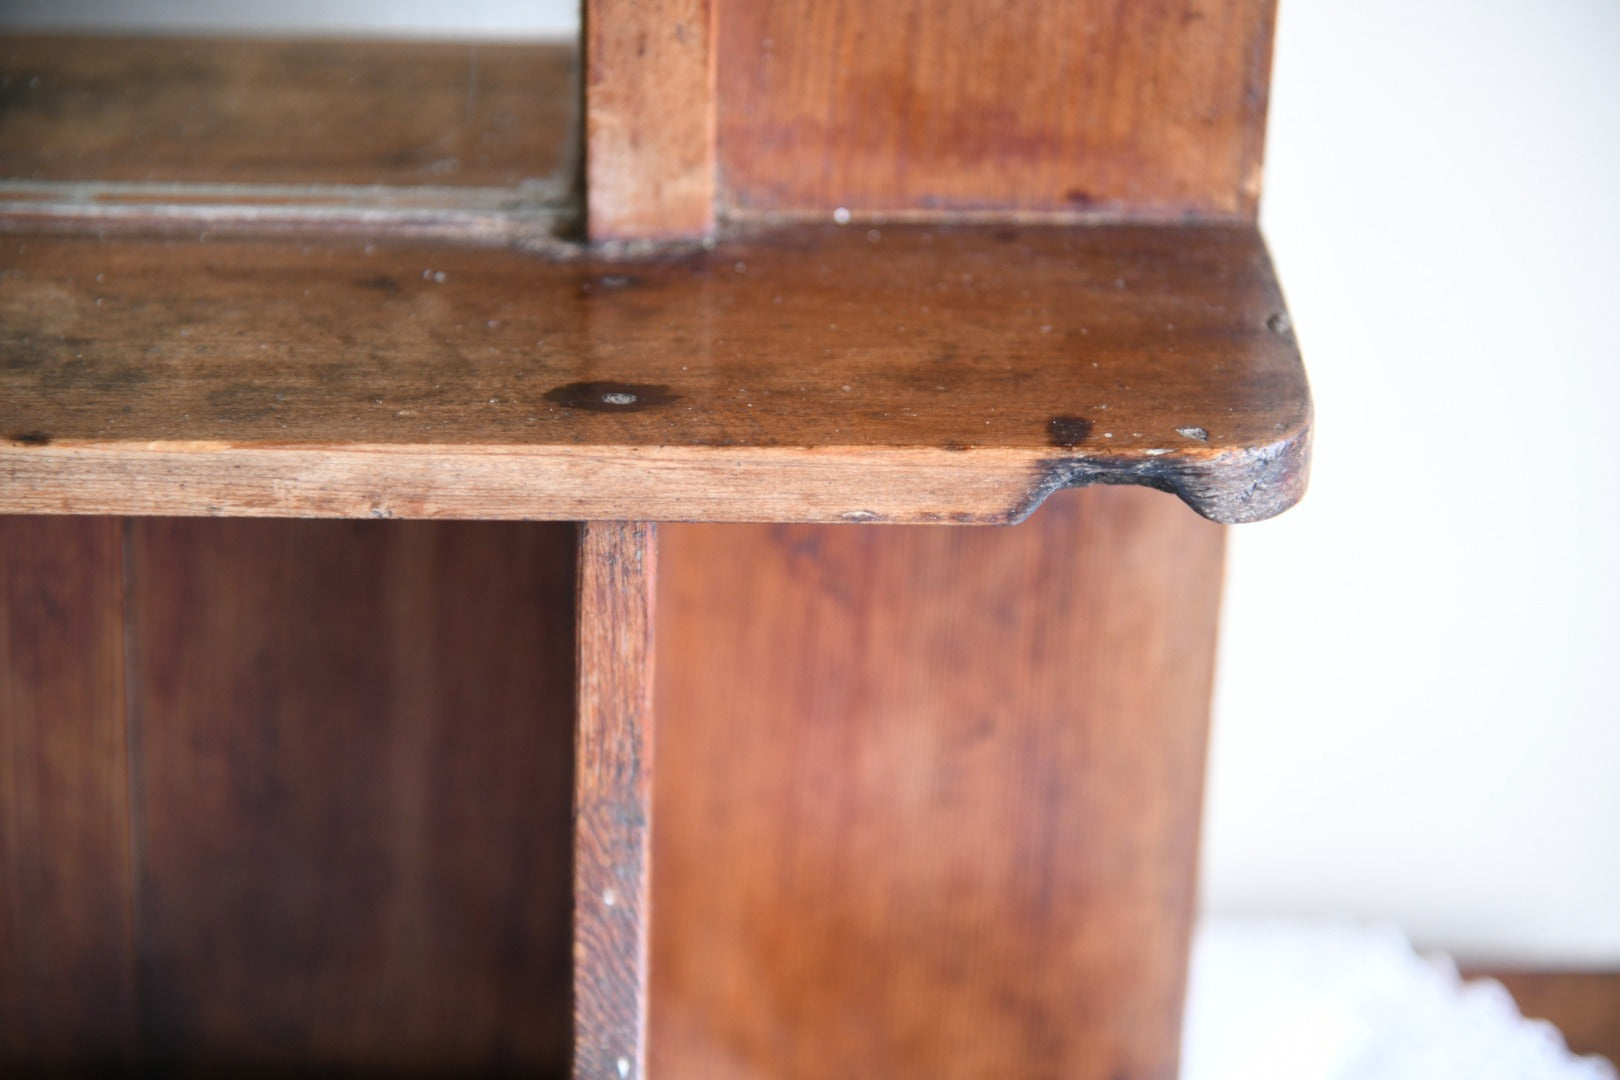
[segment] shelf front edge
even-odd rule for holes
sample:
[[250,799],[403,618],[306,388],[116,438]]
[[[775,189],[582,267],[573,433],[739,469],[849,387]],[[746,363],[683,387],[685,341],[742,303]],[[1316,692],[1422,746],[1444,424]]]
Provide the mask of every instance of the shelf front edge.
[[1252,225],[790,228],[735,234],[709,249],[625,262],[586,252],[564,259],[510,250],[328,238],[321,242],[11,236],[0,251],[0,512],[347,517],[985,523],[1020,521],[1054,490],[1093,483],[1141,484],[1173,492],[1204,516],[1228,524],[1270,518],[1299,500],[1308,472],[1312,407],[1296,341],[1264,246]]

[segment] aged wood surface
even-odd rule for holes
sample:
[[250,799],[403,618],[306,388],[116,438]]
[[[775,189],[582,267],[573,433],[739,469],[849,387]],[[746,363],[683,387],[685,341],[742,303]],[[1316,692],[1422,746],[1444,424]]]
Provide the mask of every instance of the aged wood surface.
[[644,1076],[647,1020],[648,854],[653,763],[653,644],[657,549],[655,526],[646,523],[588,522],[580,526],[577,639],[578,718],[575,745],[574,882],[574,1080],[639,1080]]
[[1203,216],[1253,218],[1257,206],[1269,74],[1274,0],[1078,0],[1010,5],[993,0],[899,0],[878,4],[854,0],[715,0],[719,163],[722,202],[730,213],[806,213],[823,216],[842,206],[856,213],[1018,211],[1033,214],[1112,218]]
[[1251,226],[1017,228],[826,227],[743,234],[709,251],[642,261],[564,260],[460,247],[8,237],[0,253],[0,509],[26,512],[787,521],[1002,521],[1019,519],[1055,488],[1094,482],[1147,484],[1173,490],[1201,513],[1223,522],[1267,518],[1297,501],[1305,481],[1311,406],[1299,354],[1263,243]]
[[407,42],[11,36],[0,38],[0,228],[211,231],[341,231],[439,236],[496,242],[545,240],[560,226],[575,155],[575,49],[567,44],[438,44]]
[[501,1071],[563,1075],[570,1048],[569,934],[574,530],[566,526],[465,523],[288,522],[155,519],[133,522],[130,607],[137,793],[143,819],[139,845],[142,1062],[223,1075],[243,1069],[435,1074]]
[[698,236],[714,225],[715,143],[711,41],[711,0],[588,0],[583,5],[585,56],[584,86],[587,232],[592,240],[651,240]]
[[568,44],[474,44],[256,39],[0,36],[0,76],[4,105],[0,130],[0,176],[8,180],[513,187],[530,181],[556,181],[568,165],[566,138],[574,93],[574,49]]
[[1172,1080],[1185,975],[1223,533],[1157,492],[1108,488],[1061,494],[1016,530],[725,525],[661,526],[657,769],[653,866],[652,1067],[655,1076],[802,1080],[867,1076]]
[[112,1067],[130,1060],[136,1036],[130,813],[126,748],[122,547],[123,525],[116,520],[0,517],[0,1075],[31,1067]]

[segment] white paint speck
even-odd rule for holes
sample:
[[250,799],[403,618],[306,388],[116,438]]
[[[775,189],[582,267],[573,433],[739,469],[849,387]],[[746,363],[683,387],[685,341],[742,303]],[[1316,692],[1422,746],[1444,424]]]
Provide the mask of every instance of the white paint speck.
[[604,891],[602,898],[605,906],[610,907],[616,906],[617,899],[616,892],[610,888]]
[[635,394],[624,392],[615,391],[602,394],[602,401],[607,404],[620,406],[634,404],[637,399]]
[[851,219],[850,211],[844,207],[839,207],[834,210],[833,216],[834,220],[837,224],[844,225],[849,223]]
[[621,1080],[629,1077],[631,1068],[631,1062],[626,1057],[621,1057],[617,1059],[616,1065],[618,1074]]

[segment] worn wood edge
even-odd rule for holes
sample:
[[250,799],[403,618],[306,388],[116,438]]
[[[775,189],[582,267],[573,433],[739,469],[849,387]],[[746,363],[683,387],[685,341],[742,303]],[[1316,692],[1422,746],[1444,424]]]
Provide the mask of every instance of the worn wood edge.
[[1312,434],[1308,404],[1306,419],[1282,438],[1265,446],[1224,450],[1208,456],[1170,455],[1101,461],[1079,458],[1050,463],[1046,481],[1017,520],[1033,512],[1053,490],[1103,484],[1146,486],[1174,494],[1200,515],[1219,524],[1244,524],[1270,519],[1293,507],[1302,499],[1308,484]]
[[576,650],[577,720],[575,754],[574,866],[574,1039],[573,1077],[639,1080],[645,1075],[647,1033],[651,795],[653,760],[653,674],[656,580],[656,526],[646,522],[585,521],[580,525],[577,567]]
[[727,521],[824,523],[857,522],[994,524],[1021,521],[1055,490],[1092,484],[1137,484],[1172,492],[1209,520],[1230,524],[1262,520],[1290,508],[1302,496],[1308,472],[1310,429],[1308,419],[1267,446],[1135,452],[1101,456],[1000,448],[954,451],[926,448],[749,448],[484,445],[243,445],[221,442],[117,443],[60,440],[43,445],[0,442],[0,512],[25,513],[434,519]]

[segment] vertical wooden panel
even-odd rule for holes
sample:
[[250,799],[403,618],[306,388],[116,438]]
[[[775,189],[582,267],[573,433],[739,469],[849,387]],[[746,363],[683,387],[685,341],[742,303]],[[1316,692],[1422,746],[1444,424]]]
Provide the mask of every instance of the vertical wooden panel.
[[115,518],[0,518],[0,1074],[22,1063],[111,1065],[127,1059],[134,1047],[130,832],[124,703],[122,525]]
[[1159,492],[1099,487],[1057,495],[1025,525],[1004,529],[777,526],[665,526],[659,638],[657,826],[653,867],[652,1070],[661,1077],[813,1079],[858,1076],[1168,1080],[1174,1078],[1190,924],[1223,532]]
[[645,1070],[647,978],[648,847],[653,731],[653,646],[656,537],[654,526],[646,523],[588,522],[580,527],[578,610],[578,721],[576,751],[574,931],[575,1051],[573,1074],[576,1080],[640,1080]]
[[1012,211],[1119,216],[1254,216],[1258,196],[1274,0],[1097,0],[1012,4],[991,0],[715,0],[719,163],[722,204],[738,212],[925,211]]
[[667,239],[701,235],[712,226],[714,205],[714,127],[710,0],[586,0],[584,7],[586,153],[586,203],[589,235],[592,240]]
[[149,520],[135,522],[131,554],[138,782],[144,812],[141,921],[143,1014],[153,1060],[210,1067],[565,1071],[569,1044],[569,918],[574,536],[568,525]]

